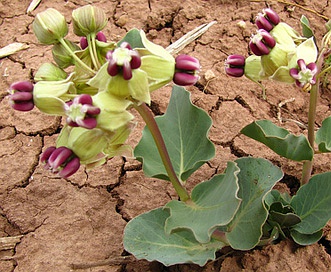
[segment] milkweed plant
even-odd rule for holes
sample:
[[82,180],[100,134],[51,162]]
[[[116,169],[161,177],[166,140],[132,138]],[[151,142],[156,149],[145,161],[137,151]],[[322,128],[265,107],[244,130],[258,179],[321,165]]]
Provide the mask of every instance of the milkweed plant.
[[[118,42],[108,41],[102,31],[108,22],[103,9],[88,5],[74,10],[72,14],[73,33],[81,38],[78,44],[67,39],[68,27],[65,17],[55,9],[50,8],[36,15],[32,26],[35,34],[41,44],[52,46],[53,63],[43,63],[35,74],[33,82],[25,81],[13,83],[9,89],[9,101],[14,110],[29,111],[36,107],[45,114],[63,116],[65,121],[55,145],[47,148],[41,155],[41,160],[46,169],[63,178],[70,178],[83,164],[87,170],[103,164],[112,157],[130,154],[143,163],[143,170],[146,175],[171,182],[178,195],[178,200],[172,200],[164,206],[137,216],[128,223],[124,231],[124,249],[139,259],[156,260],[167,266],[182,263],[193,263],[203,266],[207,261],[215,259],[216,252],[227,245],[236,250],[248,250],[260,245],[270,244],[284,238],[292,239],[300,245],[307,245],[317,242],[322,236],[322,229],[331,217],[331,171],[311,176],[314,156],[331,151],[331,116],[325,119],[320,127],[315,132],[315,119],[320,79],[331,67],[324,64],[330,53],[330,30],[326,33],[318,48],[307,18],[302,17],[303,36],[287,24],[280,21],[279,16],[269,8],[263,10],[256,18],[257,33],[251,38],[249,45],[252,56],[230,55],[225,62],[225,72],[232,77],[245,76],[261,85],[261,80],[273,80],[291,84],[309,93],[308,136],[297,136],[267,120],[255,121],[242,129],[241,133],[263,143],[279,155],[303,164],[301,187],[293,197],[273,189],[274,185],[283,178],[283,171],[264,158],[244,157],[228,162],[224,173],[215,175],[209,180],[201,182],[188,193],[185,184],[190,175],[215,156],[215,147],[207,136],[213,121],[206,112],[192,104],[189,93],[183,86],[194,85],[199,78],[200,63],[196,58],[186,55],[173,56],[168,50],[148,40],[142,30],[132,29]],[[172,82],[175,83],[165,115],[155,117],[148,106],[151,102],[150,93]],[[146,124],[140,142],[132,149],[127,140],[134,126],[132,110],[140,114]]]

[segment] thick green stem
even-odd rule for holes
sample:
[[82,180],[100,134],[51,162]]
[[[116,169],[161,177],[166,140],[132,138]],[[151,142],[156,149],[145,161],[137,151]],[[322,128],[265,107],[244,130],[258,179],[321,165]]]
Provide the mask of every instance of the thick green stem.
[[73,58],[77,64],[78,64],[84,69],[85,69],[88,74],[92,74],[92,75],[96,74],[96,72],[88,66],[80,59],[77,56],[71,49],[67,44],[63,38],[61,39],[59,39],[59,41],[61,44],[66,50]]
[[[312,88],[310,91],[309,111],[308,116],[308,140],[312,148],[314,149],[315,135],[315,126],[316,112],[318,96],[318,92],[319,80],[317,80],[316,84],[312,86]],[[308,183],[309,179],[310,179],[313,166],[313,160],[304,162],[301,183],[302,185]]]
[[190,199],[190,197],[188,193],[179,180],[172,165],[169,154],[166,147],[164,140],[157,124],[151,111],[144,102],[140,105],[133,104],[136,110],[137,110],[144,120],[152,135],[163,163],[166,170],[169,178],[178,195],[182,201],[186,201]]
[[[315,127],[316,111],[318,100],[319,91],[320,79],[321,74],[318,74],[316,78],[316,82],[312,87],[310,91],[309,111],[308,114],[308,140],[310,144],[314,151],[315,135]],[[313,167],[313,160],[304,162],[302,174],[301,185],[308,183],[311,176],[312,171]],[[324,59],[325,50],[327,49],[323,48],[316,63],[319,72],[320,71],[321,71]]]

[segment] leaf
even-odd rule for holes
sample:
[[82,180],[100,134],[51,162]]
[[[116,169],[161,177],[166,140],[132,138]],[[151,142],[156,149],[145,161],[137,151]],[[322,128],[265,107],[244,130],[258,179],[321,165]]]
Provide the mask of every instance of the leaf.
[[295,230],[303,234],[312,234],[322,229],[331,218],[331,172],[327,172],[325,173],[316,175],[312,177],[308,183],[300,187],[297,193],[292,199],[290,204],[296,214],[300,217],[302,221],[294,227],[294,231]]
[[129,43],[132,48],[144,48],[141,37],[140,32],[139,30],[134,28],[135,29],[131,29],[125,36],[122,40],[118,42],[118,46],[119,45],[124,41]]
[[274,124],[268,120],[260,120],[252,123],[248,125],[241,130],[241,133],[266,145],[276,153],[286,158],[296,161],[312,160],[313,156],[313,150],[309,143],[307,139],[304,135],[297,136],[292,134],[287,130],[279,127]]
[[302,28],[302,30],[304,37],[309,38],[314,36],[312,29],[310,27],[309,21],[307,17],[303,15],[302,15],[300,20]]
[[323,231],[321,230],[311,234],[303,234],[297,231],[293,230],[291,230],[290,234],[293,239],[296,243],[304,246],[313,244],[320,240],[323,234]]
[[237,196],[243,200],[234,218],[228,226],[228,232],[226,236],[231,247],[235,249],[244,250],[250,249],[257,245],[262,235],[262,228],[268,216],[267,210],[264,204],[264,199],[265,197],[276,183],[278,181],[283,177],[283,172],[277,167],[270,162],[264,159],[247,157],[248,158],[242,158],[235,161],[240,169],[238,176],[240,189]]
[[317,143],[319,151],[324,152],[331,152],[331,116],[323,120],[322,125],[316,133],[316,137],[315,142]]
[[184,230],[178,231],[167,236],[164,231],[165,220],[170,216],[168,209],[159,208],[140,215],[129,222],[125,228],[124,233],[124,238],[123,242],[125,250],[133,254],[138,259],[145,259],[149,261],[153,261],[157,260],[167,266],[175,264],[186,263],[194,263],[201,266],[205,265],[208,260],[214,260],[216,251],[224,246],[223,242],[214,241],[204,244],[198,243],[194,238],[193,234],[189,231]]
[[[215,148],[211,141],[208,139],[207,135],[212,123],[211,119],[206,112],[192,104],[190,100],[190,93],[181,87],[174,86],[168,108],[166,112],[163,116],[155,118],[163,137],[176,173],[181,180],[185,180],[195,171],[207,161],[211,159],[215,153]],[[143,161],[143,170],[146,175],[166,180],[169,180],[166,170],[163,164],[152,136],[148,128],[145,127],[142,138],[135,149],[134,154],[140,161]]]
[[225,174],[217,175],[208,181],[198,184],[192,191],[191,196],[191,200],[186,202],[178,201],[174,200],[169,202],[165,207],[170,209],[170,217],[166,220],[165,231],[168,235],[179,229],[186,229],[192,231],[197,241],[201,243],[206,243],[210,241],[210,238],[213,231],[218,226],[223,226],[229,223],[232,219],[240,204],[240,200],[237,195],[239,188],[237,175],[239,171],[239,169],[234,162],[228,162],[228,166]]

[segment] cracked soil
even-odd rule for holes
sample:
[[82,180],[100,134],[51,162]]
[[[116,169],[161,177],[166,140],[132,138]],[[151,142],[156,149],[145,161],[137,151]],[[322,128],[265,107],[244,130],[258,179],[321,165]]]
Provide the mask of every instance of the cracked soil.
[[[12,82],[20,80],[31,80],[41,63],[51,61],[51,47],[39,45],[31,29],[31,24],[36,14],[50,7],[58,9],[71,23],[71,10],[89,3],[103,8],[110,20],[104,32],[108,39],[117,41],[131,28],[143,29],[152,41],[166,47],[186,33],[201,24],[213,21],[217,22],[200,38],[186,47],[182,52],[197,57],[202,65],[201,78],[195,86],[189,88],[194,103],[208,112],[214,121],[209,135],[216,147],[216,157],[194,174],[187,183],[189,189],[199,182],[223,171],[227,161],[243,156],[265,157],[282,168],[286,176],[276,187],[294,193],[299,185],[301,164],[287,161],[274,154],[265,147],[239,134],[240,129],[254,120],[265,118],[283,126],[294,133],[306,133],[308,94],[301,92],[293,86],[287,86],[266,82],[267,100],[262,99],[261,88],[244,78],[235,79],[227,77],[224,71],[224,61],[229,54],[237,53],[247,56],[248,41],[255,28],[253,21],[256,14],[268,4],[280,15],[283,20],[300,31],[299,20],[302,14],[308,18],[318,38],[322,37],[327,17],[331,15],[331,3],[326,0],[299,0],[289,4],[279,3],[285,1],[159,0],[44,0],[30,15],[25,13],[31,0],[0,0],[0,48],[15,42],[26,43],[29,48],[0,60],[0,237],[19,237],[11,246],[0,248],[0,271],[30,272],[103,271],[111,272],[130,271],[285,271],[331,271],[331,225],[326,226],[321,242],[305,247],[299,247],[290,241],[242,252],[223,249],[218,255],[218,259],[202,268],[194,265],[179,265],[165,267],[158,263],[135,259],[124,251],[121,241],[124,227],[129,220],[142,213],[165,204],[177,196],[170,184],[164,181],[144,177],[140,163],[131,158],[114,158],[105,165],[87,173],[83,168],[68,180],[61,179],[44,170],[39,161],[40,154],[46,147],[53,145],[62,125],[61,119],[43,114],[35,109],[27,114],[12,110],[8,104],[7,89]],[[331,89],[329,81],[325,80],[319,100],[316,127],[320,126],[323,119],[330,115]],[[155,114],[164,114],[170,95],[171,85],[153,93],[152,108]],[[314,173],[330,171],[330,155],[316,158]],[[138,143],[144,123],[136,114],[137,126],[130,138],[132,146]],[[69,37],[78,43],[78,38],[70,32]],[[240,21],[246,22],[244,28],[237,26]]]

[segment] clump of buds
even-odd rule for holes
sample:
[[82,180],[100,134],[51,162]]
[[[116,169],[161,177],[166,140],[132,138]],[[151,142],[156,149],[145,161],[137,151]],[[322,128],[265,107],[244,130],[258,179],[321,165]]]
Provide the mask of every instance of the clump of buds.
[[274,48],[276,44],[275,40],[269,32],[263,29],[259,29],[256,34],[252,37],[249,46],[251,50],[254,54],[258,56],[267,55],[270,53],[270,49]]
[[[103,32],[102,33],[101,31],[96,34],[96,40],[103,42],[107,42],[107,39]],[[81,37],[80,42],[80,46],[82,50],[86,49],[88,46],[88,42],[86,37]]]
[[11,107],[16,110],[21,111],[29,111],[33,109],[34,107],[33,95],[33,91],[34,87],[32,83],[28,81],[22,81],[20,82],[12,83],[9,89],[10,94],[9,99]]
[[245,69],[244,71],[245,63],[245,57],[241,55],[236,54],[236,55],[229,55],[225,63],[225,70],[227,75],[234,77],[240,77],[244,75]]
[[93,101],[91,95],[83,94],[76,97],[71,101],[66,103],[66,113],[67,117],[66,121],[69,126],[77,127],[79,126],[84,128],[91,129],[95,128],[97,125],[96,115],[100,114],[100,108],[93,106]]
[[175,62],[175,71],[173,79],[174,83],[178,85],[183,86],[193,85],[197,82],[199,78],[198,74],[200,70],[200,65],[199,61],[195,58],[191,56],[185,55],[180,55],[176,57]]
[[109,75],[114,77],[120,73],[122,73],[124,79],[129,81],[132,77],[132,69],[138,69],[141,65],[141,57],[137,51],[132,49],[129,43],[123,41],[120,46],[114,50],[109,51],[106,56],[106,58],[108,61],[108,66],[107,70]]
[[267,9],[263,9],[262,12],[257,15],[255,23],[259,29],[263,29],[269,32],[270,31],[272,30],[274,26],[278,25],[280,21],[280,19],[277,13],[271,9],[269,8],[265,8]]
[[67,178],[75,173],[79,169],[80,165],[80,161],[78,157],[74,154],[72,150],[68,148],[63,146],[56,148],[55,146],[51,146],[46,149],[43,153],[41,157],[41,162],[46,163],[45,168],[52,171],[53,173],[57,173],[63,178]]
[[295,80],[297,86],[306,90],[309,91],[311,87],[312,84],[313,86],[316,82],[316,75],[318,71],[317,66],[314,62],[310,63],[307,66],[303,59],[299,59],[297,62],[298,66],[298,68],[294,68],[290,69],[290,74]]

